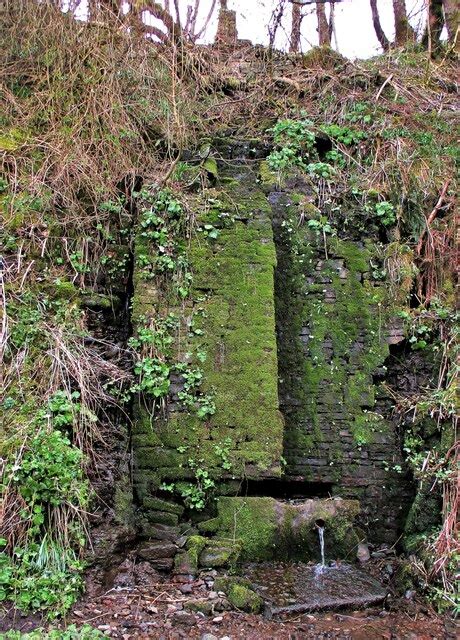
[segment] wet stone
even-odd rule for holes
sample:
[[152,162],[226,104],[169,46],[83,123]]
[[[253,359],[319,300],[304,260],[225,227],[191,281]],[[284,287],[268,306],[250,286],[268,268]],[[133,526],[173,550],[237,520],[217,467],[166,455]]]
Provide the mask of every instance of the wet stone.
[[263,563],[246,567],[245,574],[251,582],[254,589],[264,601],[267,615],[278,615],[284,613],[332,609],[342,607],[366,607],[382,601],[387,595],[385,588],[370,575],[350,565],[341,564],[333,567],[324,567],[299,563],[294,564],[284,563]]
[[149,561],[156,560],[162,558],[169,558],[175,555],[177,549],[176,545],[166,541],[164,542],[145,542],[139,545],[137,553],[140,558]]

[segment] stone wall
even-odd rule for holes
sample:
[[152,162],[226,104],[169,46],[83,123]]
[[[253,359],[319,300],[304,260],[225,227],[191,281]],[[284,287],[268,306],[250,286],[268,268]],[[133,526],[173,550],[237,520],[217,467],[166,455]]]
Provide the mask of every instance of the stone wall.
[[321,220],[311,185],[298,175],[282,186],[258,157],[268,152],[260,144],[225,141],[220,142],[219,174],[213,170],[212,184],[189,197],[187,205],[196,222],[188,251],[193,278],[193,290],[188,302],[179,303],[164,295],[155,284],[134,276],[133,324],[146,315],[176,312],[181,318],[175,344],[177,361],[202,368],[203,376],[201,391],[214,399],[216,412],[203,420],[179,403],[184,381],[180,374],[173,376],[166,412],[153,413],[143,400],[136,404],[132,438],[134,461],[133,478],[144,537],[172,537],[185,511],[179,499],[160,491],[163,483],[195,482],[197,468],[206,470],[216,486],[215,495],[244,493],[244,479],[262,480],[282,477],[285,483],[294,482],[298,493],[300,482],[322,484],[334,496],[359,500],[361,505],[360,526],[376,542],[396,542],[413,492],[402,461],[400,438],[391,417],[392,403],[384,384],[391,362],[389,344],[398,344],[404,337],[379,268],[379,238],[334,229],[326,232],[308,222]]
[[376,269],[378,252],[377,239],[364,237],[359,241],[347,239],[351,237],[337,228],[326,234],[308,224],[309,220],[319,220],[319,211],[311,204],[307,184],[296,183],[295,187],[272,190],[268,196],[272,205],[274,230],[277,247],[276,296],[280,407],[285,417],[284,452],[286,477],[328,484],[333,495],[359,499],[361,503],[361,525],[375,540],[395,542],[402,525],[412,493],[404,468],[400,439],[391,417],[392,403],[385,390],[384,382],[388,373],[389,346],[403,339],[402,329],[394,319],[387,287]]
[[[156,524],[176,526],[183,509],[171,503],[165,493],[158,493],[162,483],[195,482],[198,470],[205,470],[214,481],[247,477],[280,477],[283,436],[283,421],[279,408],[277,384],[277,359],[275,326],[274,271],[276,260],[269,204],[257,181],[257,175],[243,162],[237,161],[231,169],[223,167],[219,174],[219,188],[209,186],[198,194],[191,194],[187,204],[190,214],[196,221],[187,254],[193,278],[191,296],[183,303],[165,295],[156,282],[145,281],[138,272],[134,279],[133,325],[135,330],[148,317],[165,316],[172,311],[181,319],[175,338],[175,360],[190,369],[198,368],[204,373],[199,393],[207,394],[215,406],[215,413],[203,419],[179,401],[184,388],[184,375],[172,374],[170,392],[165,412],[156,410],[142,398],[136,403],[132,439],[134,458],[133,478],[136,498],[141,510],[144,535],[154,534]],[[141,237],[137,250],[145,253]]]

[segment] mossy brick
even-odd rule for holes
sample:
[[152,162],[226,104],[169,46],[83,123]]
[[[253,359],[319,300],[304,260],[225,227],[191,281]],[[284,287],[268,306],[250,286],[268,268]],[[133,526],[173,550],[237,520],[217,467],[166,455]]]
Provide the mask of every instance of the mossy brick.
[[208,523],[208,530],[214,532],[219,539],[237,539],[241,544],[241,561],[258,561],[274,559],[296,559],[306,561],[319,558],[318,534],[314,523],[319,519],[324,520],[327,536],[329,557],[337,558],[346,557],[353,549],[359,541],[353,523],[359,511],[359,502],[352,500],[306,500],[300,504],[292,505],[277,501],[269,497],[219,497],[217,501],[218,518],[201,524],[201,530],[205,530]]
[[218,519],[219,519],[217,531],[220,536],[231,536],[242,541],[242,548],[241,561],[272,559],[276,542],[277,522],[275,510],[275,499],[268,497],[255,498],[249,497],[244,499],[229,497],[220,497],[217,501]]
[[184,507],[178,504],[157,498],[152,496],[148,496],[143,499],[143,505],[145,509],[152,510],[163,511],[172,513],[176,514],[180,516],[184,511]]
[[177,526],[179,521],[179,517],[177,514],[165,511],[150,510],[146,509],[143,513],[148,522],[154,524],[162,524],[172,526]]
[[171,467],[175,468],[179,466],[184,459],[183,456],[176,451],[165,449],[158,447],[140,447],[135,449],[134,453],[135,463],[138,468],[145,469],[160,469],[166,467]]
[[[210,189],[190,201],[190,206],[195,207],[198,226],[209,218],[208,207],[202,206],[208,196],[221,203],[217,208],[228,213],[228,219],[219,220],[219,237],[214,240],[204,238],[202,234],[193,236],[188,257],[193,274],[192,297],[196,300],[203,298],[203,289],[207,292],[205,299],[194,305],[202,311],[194,316],[194,326],[198,334],[181,337],[180,352],[206,351],[206,361],[198,363],[204,374],[201,392],[212,394],[216,407],[216,413],[205,421],[188,411],[171,412],[167,421],[154,423],[154,438],[163,446],[150,450],[151,416],[138,405],[133,433],[134,456],[137,468],[157,469],[162,478],[193,478],[193,472],[188,466],[188,458],[210,471],[213,478],[223,477],[230,472],[242,476],[248,465],[262,474],[280,475],[283,431],[283,420],[278,408],[277,367],[274,297],[274,270],[276,259],[268,202],[262,190],[257,186],[256,175],[246,168],[221,187]],[[162,292],[153,284],[145,285],[141,277],[136,277],[133,309],[133,322],[143,314],[146,303],[162,311]],[[227,437],[232,441],[227,453],[232,469],[222,469],[222,458],[217,449]]]
[[243,546],[239,540],[224,539],[212,538],[214,539],[207,540],[204,548],[199,555],[199,565],[202,567],[212,567],[216,568],[234,566],[238,560]]
[[188,551],[182,551],[175,556],[174,561],[174,573],[179,574],[195,575],[198,571],[198,560],[193,554]]

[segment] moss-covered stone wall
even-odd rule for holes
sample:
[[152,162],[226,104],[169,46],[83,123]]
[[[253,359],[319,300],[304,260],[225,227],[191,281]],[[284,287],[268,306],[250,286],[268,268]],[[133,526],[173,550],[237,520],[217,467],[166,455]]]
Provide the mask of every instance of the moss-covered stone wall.
[[[277,379],[278,374],[275,323],[274,274],[276,259],[269,204],[257,181],[257,174],[241,163],[220,173],[218,185],[190,195],[187,206],[194,223],[186,255],[193,278],[189,297],[181,305],[165,296],[156,283],[145,281],[136,268],[133,316],[135,330],[147,315],[158,314],[164,317],[173,310],[180,318],[174,346],[176,360],[187,371],[172,375],[170,391],[165,411],[154,412],[142,400],[136,404],[133,429],[134,481],[138,499],[151,520],[171,525],[177,524],[179,514],[167,511],[164,504],[153,505],[152,497],[164,483],[194,481],[203,470],[215,482],[225,479],[251,477],[280,476],[283,439],[283,419],[279,410]],[[203,417],[182,402],[188,371],[201,371],[200,394],[213,405],[214,413]]]
[[[177,372],[172,374],[167,403],[162,409],[147,406],[144,399],[136,403],[132,434],[135,492],[144,517],[144,532],[151,533],[151,524],[177,526],[184,509],[169,500],[185,496],[190,507],[190,484],[202,488],[209,478],[212,482],[211,496],[238,492],[242,479],[283,478],[326,485],[333,495],[361,500],[360,525],[377,541],[395,541],[412,494],[402,459],[400,441],[391,417],[391,403],[384,385],[390,345],[404,338],[395,320],[395,309],[379,267],[379,239],[371,234],[357,238],[339,229],[324,230],[309,221],[320,221],[319,211],[312,203],[311,185],[298,176],[280,186],[263,161],[234,158],[231,163],[209,164],[207,187],[189,194],[186,205],[193,224],[186,253],[193,279],[189,296],[182,302],[162,289],[156,281],[147,281],[135,267],[133,317],[134,330],[150,315],[174,313],[181,318],[174,337],[175,360],[180,364]],[[200,395],[213,408],[204,416],[182,401],[189,371],[200,371]],[[253,147],[241,145],[229,149],[247,158]],[[145,252],[141,233],[136,251]]]
[[369,237],[356,242],[337,228],[324,233],[309,221],[319,219],[319,211],[309,203],[308,186],[297,183],[292,187],[274,188],[268,196],[273,208],[273,221],[277,246],[276,296],[280,403],[285,418],[284,451],[287,477],[329,484],[333,495],[359,498],[362,507],[361,522],[376,540],[394,541],[400,531],[411,493],[403,463],[400,440],[393,423],[384,384],[390,343],[402,340],[402,332],[394,321],[394,310],[385,284],[377,270],[379,249],[377,239]]

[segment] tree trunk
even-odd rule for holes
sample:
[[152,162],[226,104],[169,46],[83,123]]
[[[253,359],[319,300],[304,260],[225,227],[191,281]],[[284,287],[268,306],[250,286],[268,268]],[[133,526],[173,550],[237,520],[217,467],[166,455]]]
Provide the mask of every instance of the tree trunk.
[[442,0],[428,0],[428,6],[427,25],[425,33],[422,40],[422,44],[429,50],[430,54],[434,54],[439,51],[440,45],[440,37],[444,24],[444,18],[442,4]]
[[289,48],[290,52],[298,52],[300,48],[301,20],[302,20],[301,7],[299,4],[292,4],[291,25],[290,44]]
[[378,40],[384,52],[389,50],[390,43],[381,26],[379,13],[377,5],[377,0],[370,0],[370,4],[374,29]]
[[98,9],[98,5],[97,0],[88,0],[88,21],[94,21],[97,19]]
[[316,10],[318,26],[319,46],[326,45],[330,46],[331,42],[330,38],[329,25],[326,16],[324,3],[316,2]]
[[403,46],[410,42],[415,41],[415,33],[408,21],[405,0],[393,0],[394,19],[395,29],[395,44],[398,46]]
[[449,44],[454,47],[456,51],[460,51],[459,20],[460,22],[460,6],[458,0],[443,0],[443,4]]

